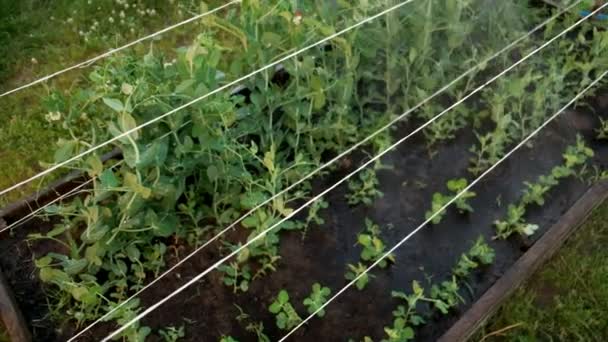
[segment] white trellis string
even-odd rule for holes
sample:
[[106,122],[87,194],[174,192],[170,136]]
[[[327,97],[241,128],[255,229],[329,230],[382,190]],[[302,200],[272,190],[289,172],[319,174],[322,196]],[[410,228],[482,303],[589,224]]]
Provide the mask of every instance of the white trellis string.
[[406,140],[432,123],[442,116],[510,71],[543,49],[554,41],[561,37],[608,5],[608,2],[564,30],[546,42],[488,81],[425,123],[409,134],[375,156],[355,170],[319,194],[314,197],[282,219],[227,255],[174,291],[146,309],[124,325],[107,336],[103,341],[108,341],[121,333],[130,326],[141,319],[172,298],[177,295],[231,258],[239,253],[244,249],[263,237],[270,231],[279,226],[304,209],[347,180],[369,165],[374,162]]
[[241,2],[243,0],[233,0],[218,7],[185,20],[143,37],[119,47],[108,51],[102,54],[48,75],[13,89],[0,94],[0,98],[41,83],[72,70],[88,66],[96,62],[113,54],[155,37],[179,27],[220,11],[228,7]]
[[519,149],[523,146],[553,120],[572,105],[590,89],[603,79],[608,73],[606,70],[590,84],[579,93],[567,104],[554,114],[499,160],[457,194],[448,202],[435,212],[420,225],[373,263],[365,270],[342,288],[306,318],[279,340],[281,342],[285,340],[299,328],[305,324],[339,296],[358,281],[363,276],[376,266],[383,260],[393,253],[404,243],[434,219],[438,215],[446,209],[479,182],[488,174],[492,171]]
[[250,73],[224,85],[189,102],[163,114],[139,125],[111,138],[80,153],[39,173],[0,191],[0,196],[12,191],[32,181],[42,177],[99,149],[109,145],[141,129],[159,121],[171,115],[196,103],[246,80],[249,78],[276,66],[304,52],[309,50],[363,25],[406,5],[415,0],[405,0],[405,1],[382,11],[361,21],[294,52],[287,55]]
[[486,64],[530,36],[543,27],[582,1],[583,0],[579,0],[568,7],[560,11],[511,43],[496,53],[477,64],[419,103],[394,119],[390,122],[330,160],[283,190],[255,206],[231,224],[223,229],[196,249],[187,255],[178,262],[131,296],[89,325],[72,338],[77,338],[77,337],[105,319],[149,288],[204,249],[257,210],[286,193],[324,169],[330,166],[342,158],[363,145],[371,139],[401,120],[411,113],[424,105],[481,66]]

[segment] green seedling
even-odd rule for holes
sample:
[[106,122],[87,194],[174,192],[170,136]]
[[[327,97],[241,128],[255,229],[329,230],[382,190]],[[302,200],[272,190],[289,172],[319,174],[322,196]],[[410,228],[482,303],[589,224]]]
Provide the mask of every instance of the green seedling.
[[[440,223],[446,211],[441,209],[454,197],[466,188],[468,184],[467,180],[463,178],[455,179],[447,181],[447,188],[452,194],[448,195],[444,195],[440,193],[435,193],[433,194],[431,210],[426,212],[425,217],[427,220],[433,217],[430,223],[436,224]],[[468,204],[467,200],[476,196],[476,193],[467,190],[457,199],[454,202],[460,213],[473,212],[473,208]]]
[[495,238],[505,239],[515,233],[527,236],[533,235],[538,228],[538,225],[532,224],[525,222],[523,217],[525,214],[525,207],[509,204],[507,212],[507,216],[505,220],[496,220],[494,223],[497,233]]
[[348,204],[353,206],[358,204],[371,205],[375,199],[382,197],[383,193],[378,190],[379,184],[375,169],[371,168],[367,168],[358,173],[358,177],[349,181],[348,186],[349,192],[346,196]]
[[274,302],[268,308],[271,313],[275,315],[276,323],[277,327],[282,330],[290,330],[302,321],[302,320],[294,308],[289,301],[289,296],[286,290],[281,290],[277,296]]
[[[380,231],[380,227],[367,218],[365,219],[366,229],[366,233],[359,234],[357,242],[363,249],[360,256],[362,261],[371,262],[376,262],[385,252],[385,248],[384,242],[379,238]],[[389,254],[386,258],[382,259],[378,264],[381,268],[386,268],[389,262],[395,263],[395,258],[393,254]]]
[[349,264],[347,266],[348,269],[345,275],[346,280],[352,280],[356,279],[359,275],[363,274],[355,283],[358,290],[363,290],[366,286],[373,275],[368,274],[370,273],[365,273],[367,267],[363,264],[359,262],[357,265]]
[[[322,307],[323,304],[327,301],[327,297],[330,295],[331,291],[328,287],[322,287],[319,283],[315,283],[312,287],[312,292],[308,297],[304,299],[303,303],[307,308],[310,315]],[[323,317],[325,314],[325,310],[321,309],[317,314],[318,317]]]
[[596,129],[597,136],[596,137],[597,139],[604,140],[608,139],[608,120],[605,120],[601,118],[599,118],[600,122],[600,127]]
[[160,329],[159,332],[160,336],[164,339],[165,342],[176,342],[180,339],[185,337],[185,329],[183,325],[177,328],[172,326],[164,329]]
[[234,338],[230,336],[222,336],[220,340],[220,342],[240,342]]
[[472,270],[477,268],[481,265],[489,265],[493,263],[495,256],[494,250],[484,241],[483,237],[479,237],[476,242],[467,253],[462,254],[452,273],[459,278],[463,278],[468,276]]
[[229,265],[223,265],[217,268],[218,270],[224,273],[223,280],[224,284],[233,288],[233,292],[236,293],[240,291],[245,292],[249,289],[249,285],[252,277],[251,276],[249,265],[241,265],[237,262],[233,262]]
[[464,303],[464,299],[458,294],[459,288],[455,275],[451,280],[442,282],[438,285],[434,285],[431,287],[430,296],[434,300],[433,303],[436,309],[438,309],[442,314],[447,314],[450,309],[454,307],[460,303]]

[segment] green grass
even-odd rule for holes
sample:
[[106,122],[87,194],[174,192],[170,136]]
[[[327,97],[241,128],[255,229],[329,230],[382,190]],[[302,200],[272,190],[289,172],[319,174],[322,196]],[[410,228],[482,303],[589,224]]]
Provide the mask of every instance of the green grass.
[[[133,3],[133,1],[99,0],[84,1],[60,0],[0,0],[0,93],[9,90],[40,77],[80,62],[107,50],[121,45],[133,39],[150,33],[194,15],[199,9],[199,2],[194,0],[180,1],[154,0],[138,2],[147,4],[135,8],[130,4],[128,8],[117,3]],[[37,85],[0,99],[0,189],[4,189],[44,169],[40,161],[51,161],[57,139],[69,137],[60,120],[49,123],[45,117],[49,112],[43,101],[50,87],[46,85]],[[189,24],[164,35],[162,39],[138,45],[135,49],[139,52],[147,51],[151,46],[174,47],[176,42],[185,41],[194,24]],[[52,80],[49,84],[61,89],[66,93],[87,75],[89,69],[81,69],[66,73]],[[30,193],[40,186],[41,182],[35,182],[0,198],[0,206]],[[54,175],[41,183],[44,184],[60,175]],[[212,8],[219,1],[208,1]]]
[[608,341],[608,247],[608,201],[596,209],[591,217],[552,259],[524,286],[517,291],[484,326],[472,340],[479,341]]

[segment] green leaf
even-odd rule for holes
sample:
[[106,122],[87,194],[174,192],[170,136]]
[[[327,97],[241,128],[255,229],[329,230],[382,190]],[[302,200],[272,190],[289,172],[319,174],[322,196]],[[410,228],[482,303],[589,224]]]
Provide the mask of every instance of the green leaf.
[[50,256],[46,256],[35,260],[35,264],[37,268],[43,268],[50,265],[53,260]]
[[414,337],[414,331],[413,329],[409,327],[405,327],[402,331],[401,329],[401,337],[407,340],[415,338]]
[[88,262],[93,265],[98,266],[102,266],[103,262],[100,257],[101,251],[100,247],[98,243],[96,243],[86,248],[85,253],[85,257]]
[[59,163],[67,160],[72,157],[77,146],[78,145],[77,141],[60,141],[60,147],[55,151],[54,156],[54,161],[55,163]]
[[88,264],[88,261],[85,259],[68,259],[62,263],[64,271],[68,274],[71,275],[77,274],[84,270]]
[[86,162],[89,168],[88,173],[90,177],[94,177],[102,173],[103,169],[103,164],[101,160],[98,155],[94,154],[91,154],[86,160]]
[[103,102],[109,107],[115,111],[120,113],[124,111],[125,107],[121,101],[117,99],[111,98],[102,98]]
[[50,267],[45,267],[40,270],[40,279],[44,282],[48,283],[52,282],[58,284],[63,284],[68,282],[72,279],[64,272]]
[[366,234],[360,234],[358,237],[358,243],[364,246],[370,246],[372,243],[372,237]]
[[101,182],[102,188],[107,189],[114,188],[118,186],[119,185],[119,181],[116,177],[112,169],[105,169],[101,174],[99,178]]
[[280,303],[287,303],[289,300],[289,296],[287,292],[288,291],[282,290],[279,293],[277,298]]
[[151,146],[143,151],[140,156],[138,162],[137,160],[136,167],[140,170],[144,170],[149,167],[154,166],[159,167],[163,165],[165,161],[168,154],[168,146],[167,139],[161,139],[153,142]]
[[141,255],[140,251],[135,244],[131,244],[125,250],[129,259],[133,261],[139,260]]
[[271,313],[276,314],[281,311],[281,304],[275,301],[269,306],[269,310]]
[[49,237],[54,237],[62,234],[66,231],[68,227],[66,225],[62,224],[60,225],[58,225],[53,229],[46,234],[48,238]]
[[266,200],[267,196],[263,193],[258,191],[252,191],[241,195],[240,202],[241,206],[245,209],[251,209],[255,207]]
[[282,40],[282,36],[276,33],[272,32],[264,32],[261,38],[262,44],[266,46],[267,47],[276,47],[280,45]]
[[178,224],[178,220],[177,217],[171,214],[165,214],[154,226],[156,234],[162,237],[166,237],[170,236],[176,232]]
[[219,173],[218,168],[214,165],[210,165],[207,169],[207,171],[206,172],[208,177],[211,182],[215,182],[218,178],[219,177]]
[[[123,133],[135,129],[137,126],[136,120],[134,119],[132,115],[126,112],[124,112],[119,115],[118,122],[118,126]],[[135,140],[137,140],[139,136],[139,132],[137,131],[134,131],[128,135],[133,138]]]

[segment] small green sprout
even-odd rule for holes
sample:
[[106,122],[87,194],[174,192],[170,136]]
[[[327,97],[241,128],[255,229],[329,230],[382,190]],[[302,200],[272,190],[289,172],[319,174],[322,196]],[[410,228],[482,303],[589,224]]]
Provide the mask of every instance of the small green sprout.
[[319,310],[323,305],[323,304],[327,302],[327,297],[331,294],[331,290],[327,287],[322,287],[319,283],[315,283],[312,287],[312,292],[309,297],[304,299],[303,303],[307,308],[309,314],[311,314],[318,310],[317,316],[322,317],[326,314],[324,309]]
[[281,290],[273,303],[269,307],[269,311],[275,315],[276,323],[277,327],[282,330],[290,330],[302,321],[302,320],[292,305],[289,301],[289,296],[286,290]]
[[426,212],[425,217],[427,220],[432,217],[431,223],[436,224],[440,223],[446,211],[442,208],[454,198],[458,194],[463,191],[463,192],[454,202],[460,213],[473,212],[473,208],[468,204],[467,200],[476,196],[476,193],[471,191],[464,191],[468,185],[467,179],[463,178],[449,180],[447,183],[447,187],[451,194],[449,195],[444,195],[440,193],[434,193],[433,195],[431,209]]

